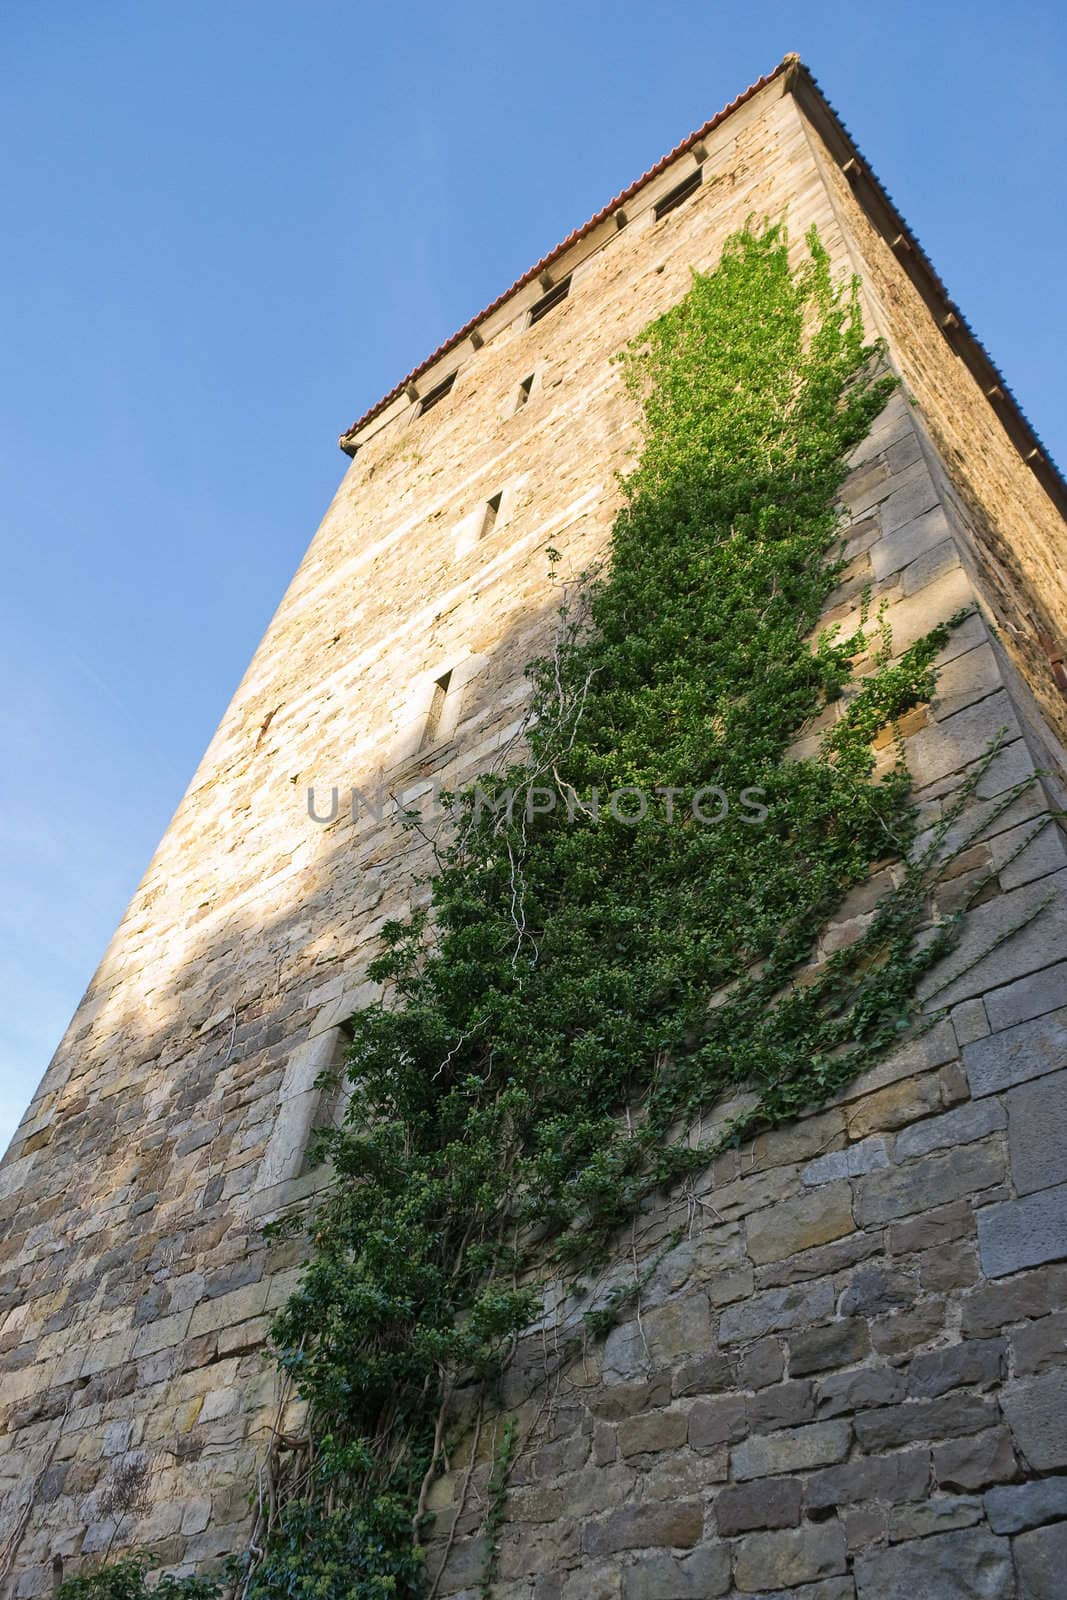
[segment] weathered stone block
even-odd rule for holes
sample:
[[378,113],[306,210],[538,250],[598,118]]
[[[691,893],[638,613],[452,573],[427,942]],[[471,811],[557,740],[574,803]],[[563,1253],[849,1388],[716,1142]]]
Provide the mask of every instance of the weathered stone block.
[[[1067,1182],[1067,1070],[1034,1079],[1011,1089],[1004,1097],[1009,1123],[1009,1155],[1012,1181],[1018,1194],[1025,1194]],[[983,1104],[994,1105],[996,1101],[988,1100]]]
[[799,1522],[802,1499],[801,1482],[796,1478],[760,1479],[752,1483],[732,1486],[723,1489],[714,1502],[715,1521],[719,1535],[725,1537],[760,1529],[773,1529],[794,1526]]
[[965,1201],[959,1201],[949,1206],[941,1207],[908,1221],[891,1224],[887,1241],[890,1254],[899,1255],[941,1248],[951,1241],[974,1235],[976,1228],[973,1211]]
[[689,1294],[644,1313],[640,1326],[636,1320],[613,1328],[605,1343],[603,1372],[606,1383],[620,1382],[642,1376],[649,1370],[684,1357],[691,1357],[709,1349],[713,1344],[711,1316],[707,1298],[704,1294]]
[[1067,1008],[1062,1008],[995,1033],[963,1048],[964,1067],[973,1094],[976,1098],[999,1092],[1015,1085],[1062,1069],[1067,1063]]
[[811,1383],[792,1381],[765,1388],[749,1400],[747,1407],[747,1426],[752,1432],[770,1431],[799,1425],[814,1419],[814,1402]]
[[851,1371],[831,1374],[819,1381],[816,1387],[816,1411],[820,1418],[847,1414],[857,1410],[889,1406],[903,1399],[905,1392],[905,1379],[902,1373],[888,1367],[878,1368],[862,1368]]
[[735,1380],[734,1366],[729,1357],[720,1351],[712,1350],[685,1362],[673,1372],[672,1393],[677,1398],[712,1393],[731,1387]]
[[908,1401],[896,1406],[859,1414],[854,1423],[858,1440],[865,1450],[882,1450],[924,1439],[934,1439],[980,1432],[1000,1421],[996,1404],[981,1397],[962,1394],[953,1394],[933,1400]]
[[679,1549],[693,1547],[703,1534],[703,1506],[698,1500],[672,1503],[655,1502],[634,1504],[620,1508],[601,1521],[586,1523],[582,1531],[582,1549],[590,1555],[608,1555],[622,1550],[646,1548],[655,1546]]
[[[731,1564],[729,1549],[722,1546],[706,1546],[688,1556],[676,1556],[666,1551],[657,1551],[641,1558],[633,1565],[626,1567],[622,1574],[622,1600],[714,1600],[730,1590]],[[575,1590],[575,1600],[587,1600],[588,1590]]]
[[741,1540],[735,1559],[734,1580],[736,1588],[742,1593],[794,1587],[846,1572],[846,1550],[843,1530],[832,1523],[821,1527],[751,1534]]
[[1017,1376],[1024,1376],[1067,1365],[1067,1313],[1058,1313],[1028,1324],[1014,1331],[1011,1340],[1014,1353],[1014,1368]]
[[914,1277],[898,1270],[890,1270],[878,1262],[861,1267],[852,1277],[840,1303],[839,1310],[843,1316],[873,1317],[911,1305],[915,1297]]
[[819,1327],[795,1333],[789,1337],[790,1373],[798,1377],[836,1367],[849,1365],[862,1359],[870,1350],[870,1340],[866,1323],[858,1318],[847,1318],[833,1321]]
[[851,1428],[845,1420],[835,1420],[765,1435],[752,1435],[734,1448],[731,1454],[731,1468],[736,1480],[743,1481],[812,1468],[838,1462],[848,1454],[851,1442]]
[[824,1280],[801,1286],[770,1289],[753,1295],[750,1300],[727,1308],[720,1316],[719,1336],[722,1343],[730,1343],[745,1339],[756,1339],[773,1332],[820,1320],[832,1312],[834,1304],[833,1283]]
[[964,1104],[939,1116],[914,1124],[902,1130],[897,1136],[894,1149],[894,1159],[901,1164],[936,1150],[951,1148],[980,1139],[1007,1126],[1007,1119],[1003,1106],[994,1098]]
[[805,1482],[805,1504],[808,1511],[823,1511],[839,1505],[868,1501],[895,1503],[918,1500],[927,1493],[930,1479],[930,1456],[927,1450],[912,1449],[880,1457],[855,1456],[843,1464],[812,1474]]
[[940,1486],[952,1490],[975,1490],[1013,1478],[1018,1468],[1008,1429],[998,1427],[969,1438],[956,1440],[935,1447],[933,1454],[935,1475]]
[[983,1207],[977,1213],[980,1258],[983,1270],[991,1278],[1003,1277],[1033,1266],[1067,1256],[1067,1183],[1054,1189],[1042,1190],[1018,1200],[1011,1200]]
[[858,1600],[948,1600],[1013,1600],[1014,1582],[1009,1542],[981,1529],[949,1532],[857,1556],[855,1566]]
[[972,1495],[936,1495],[923,1501],[892,1508],[887,1518],[887,1533],[891,1542],[917,1539],[975,1525],[983,1520],[983,1506],[980,1497]]
[[738,1358],[738,1384],[743,1388],[758,1390],[779,1381],[784,1374],[785,1366],[784,1348],[780,1341],[768,1338],[760,1341],[742,1352]]
[[685,1444],[690,1418],[683,1410],[662,1410],[630,1418],[618,1423],[617,1440],[620,1454],[625,1458],[677,1448]]
[[906,1167],[873,1174],[858,1181],[855,1207],[857,1219],[862,1226],[872,1226],[934,1208],[958,1197],[978,1193],[1003,1181],[1006,1163],[1001,1152],[991,1145],[978,1144],[940,1154],[930,1155]]
[[747,1425],[745,1400],[742,1396],[730,1395],[708,1400],[698,1401],[690,1409],[688,1421],[688,1440],[691,1447],[698,1450],[709,1450],[719,1445],[744,1437]]
[[1067,1522],[1060,1522],[1022,1534],[1014,1540],[1013,1546],[1020,1587],[1020,1600],[1062,1600],[1067,1563]]
[[1005,986],[991,990],[984,998],[986,1011],[992,1031],[1007,1030],[1013,1026],[1067,1006],[1067,961],[1060,962],[1019,979]]
[[831,1183],[837,1180],[861,1176],[865,1173],[887,1167],[889,1160],[884,1138],[871,1136],[841,1150],[823,1155],[810,1162],[801,1172],[801,1182],[812,1187]]
[[851,1192],[847,1183],[826,1187],[819,1194],[802,1196],[751,1214],[746,1223],[748,1253],[757,1264],[779,1261],[800,1251],[826,1243],[852,1231],[854,1226],[851,1205]]
[[1004,1372],[1006,1343],[1002,1338],[979,1341],[967,1341],[944,1348],[918,1354],[911,1361],[908,1377],[908,1392],[910,1397],[936,1397],[963,1385],[989,1385],[999,1381]]
[[1003,1485],[989,1489],[984,1496],[984,1504],[989,1522],[995,1533],[1010,1534],[1047,1522],[1067,1517],[1067,1476],[1055,1476],[1017,1484]]
[[1001,1393],[1001,1405],[1020,1451],[1033,1470],[1048,1471],[1067,1466],[1067,1370],[1061,1369],[1012,1384]]

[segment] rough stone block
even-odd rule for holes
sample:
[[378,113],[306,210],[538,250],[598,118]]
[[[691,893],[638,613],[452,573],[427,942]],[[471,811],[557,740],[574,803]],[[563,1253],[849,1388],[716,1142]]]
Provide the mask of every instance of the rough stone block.
[[700,1501],[691,1500],[671,1503],[657,1502],[637,1503],[619,1508],[603,1520],[587,1523],[582,1530],[582,1548],[589,1555],[607,1555],[624,1550],[657,1547],[680,1549],[690,1548],[700,1540],[703,1532],[703,1507]]
[[[1009,1158],[1013,1185],[1020,1195],[1067,1182],[1067,1070],[1038,1078],[1016,1086],[1004,1096],[1009,1125]],[[992,1105],[997,1103],[991,1100],[983,1103]]]
[[983,1270],[989,1278],[999,1278],[1039,1264],[1067,1256],[1067,1183],[1054,1189],[1043,1190],[1025,1197],[983,1207],[977,1214],[980,1258]]
[[648,1371],[682,1357],[689,1357],[708,1350],[713,1344],[710,1308],[704,1294],[689,1294],[651,1310],[643,1315],[640,1326],[635,1320],[614,1328],[605,1342],[603,1368],[605,1383],[620,1382],[642,1376]]
[[851,1441],[851,1429],[845,1420],[835,1420],[765,1435],[752,1435],[734,1448],[731,1454],[731,1466],[735,1479],[744,1481],[836,1463],[848,1454]]
[[960,1600],[1011,1600],[1015,1591],[1009,1542],[979,1528],[954,1531],[859,1555],[854,1565],[859,1600]]
[[854,1225],[851,1206],[851,1191],[847,1182],[821,1190],[819,1194],[807,1195],[772,1206],[750,1215],[746,1222],[748,1253],[757,1264],[779,1261],[800,1251],[832,1241],[852,1231]]
[[961,1324],[964,1334],[973,1337],[985,1337],[1010,1324],[1045,1316],[1051,1311],[1067,1304],[1067,1266],[1057,1266],[1038,1271],[1031,1271],[1005,1282],[984,1284],[962,1301]]
[[836,1506],[869,1501],[895,1503],[919,1500],[927,1494],[930,1478],[930,1453],[924,1449],[913,1449],[877,1457],[855,1456],[844,1463],[812,1474],[805,1482],[805,1505],[809,1512],[824,1511]]
[[1037,1077],[1061,1071],[1067,1063],[1067,1007],[995,1033],[964,1048],[963,1055],[964,1067],[973,1095],[977,1098],[996,1093]]
[[757,1432],[772,1431],[805,1423],[814,1420],[814,1402],[811,1383],[803,1382],[788,1382],[766,1388],[749,1400],[747,1407],[747,1425],[750,1431]]
[[681,1447],[685,1443],[690,1419],[683,1410],[658,1410],[621,1421],[617,1429],[618,1450],[624,1458]]
[[760,1479],[752,1483],[730,1486],[722,1490],[714,1504],[717,1531],[722,1538],[750,1531],[794,1526],[799,1523],[802,1498],[801,1482],[796,1478]]
[[720,1445],[743,1437],[746,1429],[746,1406],[743,1396],[731,1395],[696,1402],[689,1411],[688,1428],[688,1440],[691,1447],[697,1450],[708,1450]]
[[872,1317],[910,1306],[915,1298],[914,1276],[897,1270],[890,1270],[878,1262],[863,1266],[854,1273],[838,1307],[843,1317]]
[[770,1289],[753,1295],[750,1300],[727,1308],[720,1316],[719,1336],[722,1343],[729,1343],[744,1339],[756,1339],[773,1332],[820,1320],[832,1312],[835,1298],[833,1284],[826,1280],[800,1286]]
[[941,1248],[951,1242],[974,1234],[976,1226],[972,1209],[962,1200],[949,1206],[941,1207],[908,1221],[892,1224],[888,1231],[888,1248],[891,1255],[901,1255]]
[[897,1135],[894,1150],[894,1160],[902,1163],[940,1149],[951,1148],[980,1139],[991,1133],[1001,1130],[1008,1124],[1004,1108],[996,1098],[963,1104],[943,1114],[917,1123],[904,1129]]
[[1013,1546],[1020,1587],[1020,1600],[1062,1600],[1067,1569],[1067,1522],[1061,1522],[1020,1535],[1014,1541]]
[[925,1537],[975,1525],[983,1520],[983,1506],[980,1497],[972,1495],[936,1495],[920,1502],[893,1508],[889,1514],[887,1524],[888,1537],[892,1543]]
[[1011,1341],[1014,1352],[1014,1369],[1017,1376],[1033,1375],[1056,1367],[1067,1367],[1067,1313],[1061,1312],[1026,1324],[1013,1332]]
[[823,1155],[812,1161],[800,1172],[801,1182],[812,1187],[831,1183],[836,1180],[861,1176],[865,1173],[887,1167],[890,1163],[884,1139],[875,1136],[851,1145],[844,1149]]
[[[656,1551],[639,1559],[636,1564],[626,1567],[622,1574],[622,1600],[712,1600],[729,1592],[731,1573],[730,1551],[725,1546],[706,1546],[687,1556],[676,1556],[667,1551]],[[575,1588],[575,1600],[590,1600],[588,1587]]]
[[776,1532],[750,1534],[741,1540],[735,1557],[734,1580],[736,1587],[742,1594],[798,1586],[846,1572],[846,1549],[843,1529],[833,1524],[823,1526]]
[[889,1367],[877,1368],[860,1368],[849,1372],[832,1373],[816,1385],[816,1411],[819,1418],[845,1415],[855,1411],[888,1406],[903,1400],[905,1393],[905,1379],[902,1373]]
[[870,1351],[870,1341],[866,1323],[857,1317],[834,1320],[822,1326],[796,1333],[789,1338],[790,1360],[790,1374],[796,1377],[852,1364],[860,1360]]
[[1001,1404],[1019,1450],[1033,1469],[1044,1472],[1067,1467],[1067,1370],[1061,1369],[1011,1384],[1001,1393]]
[[983,998],[990,1026],[995,1031],[1000,1031],[1067,1006],[1067,961],[1060,962],[1019,979],[1003,987],[992,990]]
[[1006,1163],[1001,1152],[991,1145],[980,1143],[944,1153],[933,1154],[902,1168],[893,1168],[884,1173],[875,1173],[858,1181],[855,1208],[857,1219],[862,1226],[872,1226],[934,1208],[950,1200],[980,1192],[1003,1181]]
[[955,1440],[935,1447],[933,1454],[935,1476],[940,1487],[952,1490],[979,1490],[990,1484],[1007,1481],[1016,1474],[1017,1464],[1010,1436],[1006,1428],[998,1427],[972,1437]]
[[996,1533],[1010,1534],[1051,1521],[1067,1518],[1067,1476],[1055,1476],[1017,1484],[1003,1485],[989,1489],[984,1496],[985,1511],[990,1525]]
[[908,1377],[908,1392],[911,1397],[934,1398],[963,1385],[990,1385],[1000,1381],[1004,1371],[1006,1342],[1002,1339],[968,1341],[916,1355],[911,1361]]
[[933,1439],[978,1433],[997,1423],[999,1416],[995,1403],[985,1398],[963,1394],[952,1394],[937,1399],[907,1401],[899,1405],[859,1414],[854,1423],[858,1440],[865,1450],[881,1450],[911,1443],[921,1439]]

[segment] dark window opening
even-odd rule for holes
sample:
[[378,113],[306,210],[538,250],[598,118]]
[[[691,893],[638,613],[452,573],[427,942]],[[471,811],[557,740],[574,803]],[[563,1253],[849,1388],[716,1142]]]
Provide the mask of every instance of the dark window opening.
[[532,373],[520,382],[515,410],[521,410],[526,404],[529,401],[536,375]]
[[441,724],[449,689],[452,673],[450,669],[435,681],[420,748],[426,748],[435,742]]
[[453,388],[457,375],[454,371],[423,396],[420,402],[418,415],[423,415],[447,396]]
[[484,539],[491,533],[496,523],[501,505],[503,491],[500,491],[487,502],[480,532],[479,538]]
[[530,325],[539,321],[560,303],[568,297],[572,277],[568,276],[548,290],[532,307],[530,313]]
[[695,171],[671,190],[655,205],[654,214],[657,221],[681,205],[702,185],[702,169],[698,167]]

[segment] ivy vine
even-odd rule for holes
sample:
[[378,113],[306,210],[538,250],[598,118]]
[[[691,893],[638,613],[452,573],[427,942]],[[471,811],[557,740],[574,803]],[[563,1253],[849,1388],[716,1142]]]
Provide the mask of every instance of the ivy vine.
[[[885,626],[865,613],[851,633],[818,622],[844,567],[836,499],[854,450],[892,390],[878,348],[865,342],[856,282],[836,286],[816,233],[795,269],[781,225],[748,226],[728,241],[718,264],[623,354],[623,376],[644,412],[641,460],[626,481],[607,566],[566,591],[556,646],[530,668],[534,694],[523,758],[449,798],[452,824],[430,887],[430,909],[388,926],[372,972],[387,996],[352,1019],[347,1119],[322,1140],[334,1177],[312,1221],[313,1253],[272,1330],[282,1368],[308,1409],[308,1439],[280,1461],[237,1584],[245,1600],[411,1600],[435,1586],[425,1560],[427,1492],[453,1445],[459,1394],[498,1375],[553,1275],[573,1282],[613,1256],[619,1231],[651,1193],[707,1163],[715,1150],[822,1103],[897,1041],[916,1018],[916,983],[955,940],[957,919],[930,920],[930,896],[945,830],[919,850],[902,745],[879,765],[871,741],[934,692],[935,661],[958,617],[893,658]],[[852,943],[829,952],[822,940],[849,890],[892,861],[896,880]],[[507,1431],[491,1484],[489,1587],[514,1435]],[[704,1144],[687,1136],[700,1117],[744,1088],[747,1108]],[[692,798],[714,786],[735,803],[717,825],[694,816]],[[592,801],[622,789],[656,797],[639,819]],[[616,1306],[589,1306],[587,1337],[604,1332]],[[813,755],[789,753],[816,721],[824,730]],[[764,816],[735,802],[756,790]]]

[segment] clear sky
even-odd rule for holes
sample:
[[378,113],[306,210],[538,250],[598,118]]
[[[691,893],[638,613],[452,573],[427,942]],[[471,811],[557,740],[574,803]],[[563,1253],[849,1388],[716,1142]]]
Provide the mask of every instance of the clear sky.
[[1061,5],[918,0],[839,4],[589,3],[412,0],[393,6],[301,0],[7,2],[0,20],[0,168],[6,240],[0,253],[0,530],[0,1148],[15,1126],[345,466],[336,434],[544,252],[791,49],[806,58],[1058,460],[1067,458],[1062,372],[1067,343],[1064,61],[1067,13]]

